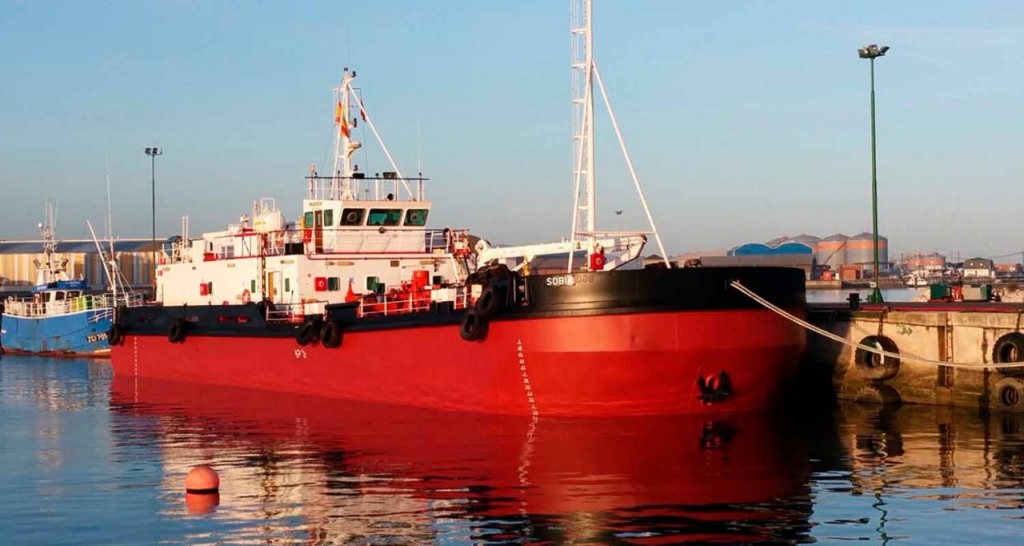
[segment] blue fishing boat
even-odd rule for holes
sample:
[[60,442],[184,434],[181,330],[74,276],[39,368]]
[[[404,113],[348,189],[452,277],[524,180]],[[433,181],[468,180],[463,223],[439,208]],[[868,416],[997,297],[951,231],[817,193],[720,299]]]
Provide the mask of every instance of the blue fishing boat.
[[0,304],[0,346],[5,353],[56,356],[109,356],[109,345],[106,340],[117,306],[138,305],[142,300],[141,296],[126,290],[114,262],[97,241],[97,248],[103,259],[109,283],[108,291],[91,291],[84,278],[72,279],[66,268],[68,260],[56,252],[56,243],[53,233],[51,212],[49,225],[39,224],[43,237],[43,261],[36,261],[37,280],[28,297],[9,297]]

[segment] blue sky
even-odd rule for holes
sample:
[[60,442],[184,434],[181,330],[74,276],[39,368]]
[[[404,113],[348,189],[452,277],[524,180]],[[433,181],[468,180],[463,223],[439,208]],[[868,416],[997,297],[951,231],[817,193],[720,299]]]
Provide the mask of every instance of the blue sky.
[[[290,218],[298,215],[309,163],[328,171],[333,123],[331,92],[345,66],[357,69],[369,110],[403,171],[424,170],[434,204],[433,227],[468,227],[496,242],[521,243],[558,238],[568,233],[572,203],[569,8],[568,0],[320,2],[129,1],[77,2],[5,0],[0,12],[0,238],[34,237],[48,196],[59,201],[58,236],[86,237],[85,219],[103,224],[107,163],[114,194],[115,229],[122,237],[150,235],[150,162],[142,149],[155,144],[165,151],[156,161],[158,236],[180,232],[181,215],[189,214],[192,234],[234,222],[258,197],[275,197]],[[852,234],[870,229],[869,65],[855,51],[869,42],[893,48],[876,65],[880,229],[894,253],[924,251],[996,255],[1023,250],[1024,161],[1020,151],[1024,119],[1024,4],[1015,2],[903,2],[878,4],[876,9],[838,2],[719,2],[595,0],[595,55],[668,251],[720,249],[786,234]],[[644,218],[605,112],[598,104],[598,227],[610,229],[644,228]],[[385,170],[384,158],[366,134],[368,170]]]

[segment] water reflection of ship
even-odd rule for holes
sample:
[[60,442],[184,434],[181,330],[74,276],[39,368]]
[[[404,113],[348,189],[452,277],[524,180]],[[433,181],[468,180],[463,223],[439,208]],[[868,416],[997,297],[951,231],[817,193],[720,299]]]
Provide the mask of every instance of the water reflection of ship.
[[[539,419],[456,413],[347,402],[115,375],[110,404],[118,419],[145,419],[156,426],[115,426],[115,431],[148,430],[163,452],[167,492],[176,495],[190,466],[211,461],[221,474],[221,513],[251,522],[247,533],[262,533],[288,524],[319,541],[357,536],[399,536],[419,541],[456,538],[499,541],[525,537],[559,542],[585,538],[607,542],[629,541],[754,540],[789,541],[809,533],[810,500],[807,443],[772,416],[748,415],[713,421],[684,417],[609,419]],[[139,442],[137,435],[123,441]]]

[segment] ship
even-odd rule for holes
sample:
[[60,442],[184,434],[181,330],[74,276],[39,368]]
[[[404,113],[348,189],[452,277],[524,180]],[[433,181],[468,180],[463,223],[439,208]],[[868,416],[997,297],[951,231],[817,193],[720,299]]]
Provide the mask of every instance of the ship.
[[[311,165],[300,216],[290,221],[272,198],[255,200],[251,211],[223,230],[191,238],[186,230],[168,244],[156,274],[156,305],[120,309],[108,336],[115,374],[207,383],[351,400],[493,414],[576,417],[675,414],[717,414],[766,408],[782,402],[807,342],[804,330],[762,306],[735,288],[736,283],[795,316],[806,316],[805,274],[800,269],[777,267],[677,267],[668,258],[624,143],[621,147],[651,229],[631,232],[600,231],[596,228],[593,125],[595,89],[605,90],[591,52],[591,3],[574,3],[574,221],[570,236],[561,241],[518,246],[496,246],[464,229],[427,227],[432,204],[425,192],[426,177],[402,175],[352,82],[357,73],[346,68],[340,86],[334,88],[334,165],[326,176]],[[392,170],[376,173],[362,172],[351,158],[364,145],[352,137],[360,122],[373,133]],[[664,260],[644,266],[640,255],[652,237]],[[606,95],[604,100],[620,143],[624,142]],[[561,262],[557,270],[537,265]]]
[[116,307],[132,307],[141,303],[141,295],[131,293],[112,261],[107,259],[108,254],[97,241],[97,248],[109,279],[114,278],[106,291],[92,290],[83,278],[73,278],[67,269],[68,257],[58,252],[58,244],[55,237],[55,215],[51,204],[47,206],[46,222],[38,225],[43,241],[42,260],[36,260],[37,279],[28,296],[9,296],[0,303],[0,351],[13,354],[78,357],[109,357],[110,349],[107,337]]

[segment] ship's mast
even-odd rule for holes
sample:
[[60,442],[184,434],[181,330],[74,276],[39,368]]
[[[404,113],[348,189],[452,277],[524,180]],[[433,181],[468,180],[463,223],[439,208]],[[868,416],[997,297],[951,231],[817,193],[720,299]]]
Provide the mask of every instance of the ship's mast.
[[593,84],[593,62],[592,9],[590,0],[572,0],[571,44],[572,56],[573,149],[575,198],[572,232],[573,240],[587,238],[592,242],[594,238],[595,224],[595,185],[593,119],[594,115]]
[[[351,83],[356,76],[356,72],[345,67],[341,86],[334,89],[335,109],[335,152],[329,199],[357,199],[359,190],[358,185],[353,176],[359,166],[352,166],[351,159],[353,153],[362,147],[362,143],[351,138],[351,132],[357,125],[358,121],[353,115],[352,107],[358,108],[359,116],[372,132],[397,177],[408,194],[415,200],[424,199],[422,189],[415,193],[405,179],[383,141],[367,111],[363,102],[357,94]],[[315,168],[311,167],[311,198],[315,197]]]
[[[671,266],[630,157],[593,54],[592,0],[571,0],[572,10],[571,33],[572,47],[574,147],[574,170],[575,186],[573,224],[570,241],[572,249],[577,249],[578,241],[587,240],[585,249],[589,254],[597,251],[597,238],[612,234],[599,232],[596,228],[596,188],[594,138],[594,82],[601,94],[613,128],[650,227],[648,234],[653,234],[667,268]],[[573,252],[569,251],[568,272],[573,272]]]
[[336,114],[335,115],[335,155],[332,173],[331,198],[336,199],[340,198],[351,199],[353,194],[351,175],[353,171],[351,165],[351,154],[361,145],[350,138],[352,126],[348,121],[351,115],[350,100],[351,81],[356,75],[354,71],[350,72],[346,66],[341,86],[334,89]]
[[37,268],[37,286],[68,278],[64,275],[64,270],[67,260],[58,258],[57,253],[57,245],[54,234],[54,228],[56,221],[56,212],[52,203],[47,202],[45,223],[39,223],[38,227],[43,238],[43,255],[44,261],[34,260]]

